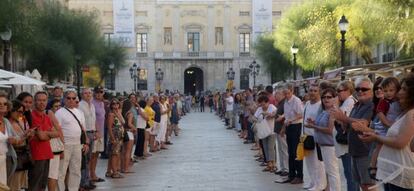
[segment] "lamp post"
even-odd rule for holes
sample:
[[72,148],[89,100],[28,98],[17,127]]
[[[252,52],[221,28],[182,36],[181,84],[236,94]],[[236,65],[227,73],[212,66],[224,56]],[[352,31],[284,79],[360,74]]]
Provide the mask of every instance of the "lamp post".
[[3,45],[4,47],[3,52],[4,50],[3,59],[4,69],[10,71],[11,71],[11,65],[9,63],[9,57],[10,49],[9,44],[10,46],[10,40],[12,36],[12,32],[9,28],[7,31],[0,33],[1,38],[3,41]]
[[227,74],[227,77],[230,84],[230,87],[228,87],[230,91],[231,90],[232,92],[233,88],[233,81],[235,78],[235,73],[232,67],[230,67],[226,74]]
[[158,68],[155,74],[158,85],[158,92],[162,91],[161,90],[161,84],[164,76],[164,72],[160,69],[162,68]]
[[260,65],[256,63],[256,62],[254,59],[253,61],[249,66],[251,72],[250,73],[253,77],[254,86],[253,87],[257,86],[256,85],[256,77],[259,73],[260,69]]
[[[341,35],[341,67],[344,67],[345,65],[345,41],[346,43],[345,35],[349,26],[349,23],[345,16],[343,15],[339,21],[339,23],[338,23]],[[345,73],[343,70],[341,73],[341,80],[344,80],[345,78]]]
[[115,66],[114,63],[110,63],[112,64],[109,64],[110,76],[111,89],[114,90],[115,88],[114,82],[114,78],[113,74]]
[[296,75],[297,75],[296,63],[297,65],[296,60],[296,56],[299,50],[297,45],[294,43],[291,48],[291,52],[293,55],[293,77],[295,81],[297,79]]
[[138,91],[137,90],[137,86],[138,72],[139,68],[137,66],[135,62],[132,67],[131,66],[129,70],[131,78],[132,79],[134,80],[134,92]]
[[76,73],[77,81],[76,79],[77,83],[77,89],[79,100],[81,97],[80,89],[81,83],[81,63],[80,65],[81,56],[79,55],[75,55],[76,65]]

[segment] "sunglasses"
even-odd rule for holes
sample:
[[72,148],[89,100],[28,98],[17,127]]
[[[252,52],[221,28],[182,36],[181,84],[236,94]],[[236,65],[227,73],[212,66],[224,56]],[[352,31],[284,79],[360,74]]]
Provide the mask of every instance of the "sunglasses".
[[381,87],[377,87],[373,89],[375,90],[373,91],[382,90],[382,88]]
[[332,96],[322,96],[322,99],[332,99],[334,97]]
[[76,100],[76,97],[66,97],[66,99],[71,100]]
[[359,87],[355,88],[356,93],[357,92],[361,92],[359,91],[365,92],[371,90],[370,88]]
[[61,107],[60,105],[53,105],[54,108]]

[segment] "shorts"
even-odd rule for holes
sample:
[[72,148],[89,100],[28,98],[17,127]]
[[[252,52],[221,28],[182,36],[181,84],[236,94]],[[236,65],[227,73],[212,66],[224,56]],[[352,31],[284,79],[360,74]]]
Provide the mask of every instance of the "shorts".
[[99,153],[104,151],[104,138],[102,137],[103,138],[96,139],[94,142],[93,148],[92,149],[92,153]]
[[48,178],[56,180],[58,180],[59,175],[60,159],[60,155],[58,154],[53,156],[55,157],[52,159],[50,159],[49,165],[49,169]]
[[362,156],[364,157],[352,157],[352,164],[351,162],[353,180],[355,181],[361,185],[374,185],[375,183],[375,181],[374,180],[370,178],[368,169],[370,165],[370,157],[366,156]]

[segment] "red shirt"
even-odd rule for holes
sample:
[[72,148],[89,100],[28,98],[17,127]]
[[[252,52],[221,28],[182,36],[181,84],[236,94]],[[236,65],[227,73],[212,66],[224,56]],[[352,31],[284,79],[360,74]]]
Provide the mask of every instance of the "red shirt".
[[[33,160],[48,160],[53,158],[54,157],[52,151],[49,140],[45,141],[36,140],[34,139],[30,139],[29,143],[30,145],[32,157]],[[51,131],[53,126],[51,121],[49,117],[45,113],[36,111],[32,111],[31,116],[32,114],[32,126],[31,128],[37,127],[37,131]]]
[[385,115],[387,115],[388,111],[389,111],[390,105],[392,101],[392,100],[385,99],[381,99],[378,104],[376,109],[376,113],[380,113],[381,112]]

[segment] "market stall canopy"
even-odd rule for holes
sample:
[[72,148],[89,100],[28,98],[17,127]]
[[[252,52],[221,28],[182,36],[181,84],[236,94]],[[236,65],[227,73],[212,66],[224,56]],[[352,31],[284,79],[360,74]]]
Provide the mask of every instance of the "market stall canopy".
[[46,83],[42,81],[38,80],[28,77],[11,72],[3,70],[0,69],[0,85],[39,85],[37,86],[45,85]]

